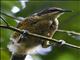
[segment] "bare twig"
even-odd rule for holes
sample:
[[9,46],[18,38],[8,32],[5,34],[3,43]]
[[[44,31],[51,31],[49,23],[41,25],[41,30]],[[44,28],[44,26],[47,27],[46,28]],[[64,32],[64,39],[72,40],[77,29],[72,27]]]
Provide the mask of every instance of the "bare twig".
[[22,19],[20,19],[14,16],[11,16],[1,11],[0,12],[1,14],[11,18],[14,19],[19,20],[17,21],[22,21]]
[[8,22],[1,16],[0,17],[4,22],[7,26],[9,26]]
[[71,34],[80,35],[80,33],[73,31],[61,30],[56,30],[59,32],[68,33],[66,34]]
[[[28,30],[26,33],[26,34],[32,36],[40,38],[44,40],[50,41],[53,42],[60,43],[60,41],[56,39],[51,39],[47,37],[40,35],[32,33],[31,34]],[[25,32],[17,28],[10,26],[0,26],[0,28],[4,28],[12,30],[18,32],[22,34]],[[80,46],[73,45],[65,42],[63,45],[64,45],[74,48],[80,49]]]
[[22,34],[24,32],[22,31],[21,30],[16,28],[12,26],[0,26],[0,28],[3,28],[12,30],[18,32]]

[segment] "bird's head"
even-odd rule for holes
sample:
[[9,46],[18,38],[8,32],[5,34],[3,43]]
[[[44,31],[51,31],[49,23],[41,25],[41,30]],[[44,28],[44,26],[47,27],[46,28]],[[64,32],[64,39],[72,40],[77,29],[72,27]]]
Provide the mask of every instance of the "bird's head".
[[50,7],[52,8],[48,8],[43,10],[36,14],[39,16],[46,17],[51,17],[56,18],[63,14],[65,12],[73,12],[70,10],[68,10],[55,7]]

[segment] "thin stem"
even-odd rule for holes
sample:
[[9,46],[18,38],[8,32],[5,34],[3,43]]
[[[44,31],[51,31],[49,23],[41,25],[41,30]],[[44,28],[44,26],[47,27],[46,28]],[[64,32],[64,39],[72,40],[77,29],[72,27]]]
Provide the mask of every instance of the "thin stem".
[[[25,33],[31,36],[37,37],[42,39],[45,40],[58,43],[60,44],[60,41],[56,39],[51,39],[47,37],[40,35],[32,33],[31,33],[28,31]],[[0,28],[4,28],[12,30],[18,32],[22,34],[25,32],[17,28],[10,26],[0,26]],[[80,49],[80,46],[73,45],[65,42],[63,45],[64,45],[74,48]]]
[[9,26],[8,22],[1,16],[0,17],[3,21],[4,21],[7,26]]
[[62,30],[58,30],[56,31],[61,32],[69,34],[73,34],[80,35],[80,33],[73,31]]
[[64,45],[70,46],[71,47],[80,49],[80,46],[72,45],[74,44],[65,43]]
[[22,21],[22,19],[20,19],[14,16],[11,16],[1,11],[0,12],[1,14],[11,18],[14,19],[19,20],[17,21]]
[[12,30],[18,32],[22,34],[24,32],[12,26],[0,26],[0,28],[3,28]]

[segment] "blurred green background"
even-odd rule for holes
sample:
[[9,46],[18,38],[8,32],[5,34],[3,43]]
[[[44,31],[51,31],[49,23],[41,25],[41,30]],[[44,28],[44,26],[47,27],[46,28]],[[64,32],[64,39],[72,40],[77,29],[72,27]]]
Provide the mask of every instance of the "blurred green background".
[[[39,11],[45,8],[52,7],[59,7],[61,8],[73,10],[74,11],[70,13],[66,13],[59,18],[59,29],[61,29],[73,31],[80,32],[80,1],[74,1],[76,0],[72,1],[52,1],[48,0],[44,1],[46,0],[40,1],[42,0],[38,1],[31,0],[28,2],[26,2],[26,6],[23,10],[23,8],[20,2],[15,0],[16,1],[5,1],[1,0],[1,10],[10,15],[15,15],[17,17],[25,17],[29,16],[34,13]],[[78,49],[73,48],[65,46],[61,47],[57,47],[53,48],[52,52],[51,52],[48,54],[43,56],[39,55],[40,58],[42,58],[42,60],[80,60],[80,50]],[[11,53],[8,51],[7,46],[8,42],[9,44],[9,39],[13,31],[9,30],[3,29],[0,28],[0,35],[1,33],[0,40],[0,44],[1,44],[0,48],[1,56],[1,60],[9,60]],[[79,39],[75,38],[71,38],[73,37],[67,35],[66,33],[56,32],[54,36],[54,38],[58,39],[62,39],[69,43],[79,46],[80,46],[80,37],[79,35]],[[17,24],[15,20],[6,16],[4,16],[2,15],[11,26],[16,26],[16,24]],[[12,13],[11,10],[13,7],[14,6],[16,6],[21,9],[21,11],[15,14]],[[0,24],[5,25],[5,24],[0,18]]]

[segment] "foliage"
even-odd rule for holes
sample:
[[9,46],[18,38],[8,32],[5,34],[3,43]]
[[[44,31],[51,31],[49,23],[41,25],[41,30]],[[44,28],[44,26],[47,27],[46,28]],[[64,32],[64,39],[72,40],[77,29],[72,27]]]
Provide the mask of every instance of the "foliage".
[[[25,17],[30,15],[41,10],[45,8],[52,7],[59,7],[61,8],[73,10],[74,11],[70,13],[66,13],[59,18],[59,23],[60,21],[59,25],[59,29],[68,30],[79,32],[80,32],[80,6],[79,8],[80,4],[80,1],[65,1],[67,2],[63,1],[36,1],[36,2],[31,0],[29,0],[33,2],[30,2],[26,3],[26,8],[22,9],[21,5],[20,2],[16,1],[1,1],[1,9],[8,14],[12,15],[12,14],[11,10],[13,6],[19,6],[17,7],[21,8],[21,11],[18,13],[14,15],[18,17],[20,16]],[[61,47],[57,47],[53,48],[53,51],[47,55],[43,56],[39,56],[43,58],[43,60],[80,60],[80,50],[74,49],[76,48],[72,48],[65,46]],[[9,60],[10,56],[10,54],[8,50],[7,49],[7,45],[9,42],[9,38],[12,32],[13,31],[2,29],[1,30],[0,42],[1,46],[0,48],[1,52],[1,60]],[[53,38],[60,39],[62,39],[72,44],[74,44],[80,46],[80,40],[75,39],[70,36],[69,37],[66,33],[56,32],[56,33]],[[3,16],[10,25],[15,26],[16,26],[16,24],[15,20],[5,16]],[[4,24],[4,22],[0,20],[1,22],[0,24]]]

